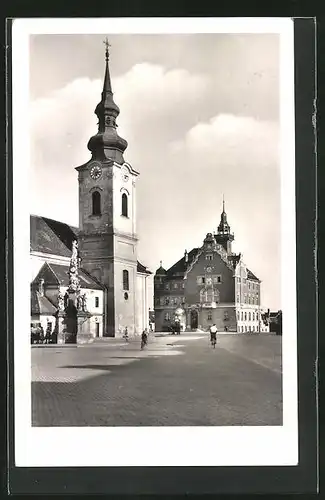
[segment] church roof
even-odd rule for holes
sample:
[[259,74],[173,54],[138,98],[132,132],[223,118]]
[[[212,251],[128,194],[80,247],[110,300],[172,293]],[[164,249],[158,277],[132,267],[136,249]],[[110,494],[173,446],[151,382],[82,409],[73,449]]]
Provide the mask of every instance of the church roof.
[[61,222],[40,216],[30,215],[30,249],[32,251],[56,255],[64,257],[70,257],[72,249],[72,241],[77,239],[78,229]]
[[39,314],[53,315],[56,313],[57,309],[46,297],[41,295],[37,290],[32,289],[31,294],[31,311],[32,315]]
[[152,274],[152,272],[147,269],[147,267],[142,264],[138,261],[137,262],[137,272],[147,274]]
[[[77,227],[71,226],[65,223],[61,222],[41,216],[31,215],[30,218],[30,249],[31,251],[54,255],[62,257],[71,257],[72,245],[73,240],[77,239],[79,230]],[[152,274],[144,265],[137,261],[137,270],[139,273]]]

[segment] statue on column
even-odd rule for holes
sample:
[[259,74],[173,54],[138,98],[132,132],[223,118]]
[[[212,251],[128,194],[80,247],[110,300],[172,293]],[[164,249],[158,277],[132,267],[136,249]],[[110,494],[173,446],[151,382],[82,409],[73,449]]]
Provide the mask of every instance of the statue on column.
[[78,253],[78,244],[76,240],[74,240],[72,244],[72,253],[70,261],[69,274],[69,284],[68,291],[71,293],[75,293],[79,291],[80,287],[80,283],[78,273],[79,262]]
[[82,296],[82,305],[84,312],[87,312],[87,296],[85,292]]
[[58,310],[60,311],[64,311],[65,307],[65,298],[61,292],[61,290],[58,295]]
[[77,300],[77,310],[80,311],[82,310],[82,296],[79,294],[78,293]]

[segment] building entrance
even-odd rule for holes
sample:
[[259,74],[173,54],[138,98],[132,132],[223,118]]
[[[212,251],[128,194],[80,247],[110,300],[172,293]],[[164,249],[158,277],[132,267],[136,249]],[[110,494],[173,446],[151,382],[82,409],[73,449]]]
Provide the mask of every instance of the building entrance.
[[198,311],[196,309],[192,309],[190,315],[190,322],[191,330],[194,330],[198,328]]

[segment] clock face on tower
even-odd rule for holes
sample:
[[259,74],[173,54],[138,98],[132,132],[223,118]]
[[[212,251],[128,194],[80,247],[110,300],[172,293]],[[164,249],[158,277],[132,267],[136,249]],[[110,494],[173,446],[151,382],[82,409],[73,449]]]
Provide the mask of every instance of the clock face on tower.
[[99,163],[93,163],[91,166],[90,171],[90,175],[93,180],[95,180],[99,179],[102,174],[102,170],[101,167]]

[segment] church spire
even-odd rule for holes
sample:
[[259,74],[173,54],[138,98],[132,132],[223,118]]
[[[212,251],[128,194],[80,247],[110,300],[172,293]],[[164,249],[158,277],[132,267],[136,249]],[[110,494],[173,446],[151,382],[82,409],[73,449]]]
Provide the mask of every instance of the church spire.
[[215,237],[216,242],[222,245],[228,253],[228,254],[231,253],[231,243],[234,239],[234,235],[232,233],[231,235],[230,227],[227,220],[227,214],[225,210],[225,201],[224,196],[223,194],[222,211],[220,218],[220,222],[218,227],[218,231]]
[[105,42],[105,73],[103,85],[103,90],[101,96],[101,100],[96,107],[95,112],[98,118],[98,133],[89,140],[88,148],[92,153],[94,159],[102,160],[111,159],[119,163],[124,163],[123,153],[127,147],[127,141],[118,135],[116,129],[117,128],[116,119],[120,113],[120,110],[114,101],[110,75],[109,62],[109,49],[110,45],[106,37]]

